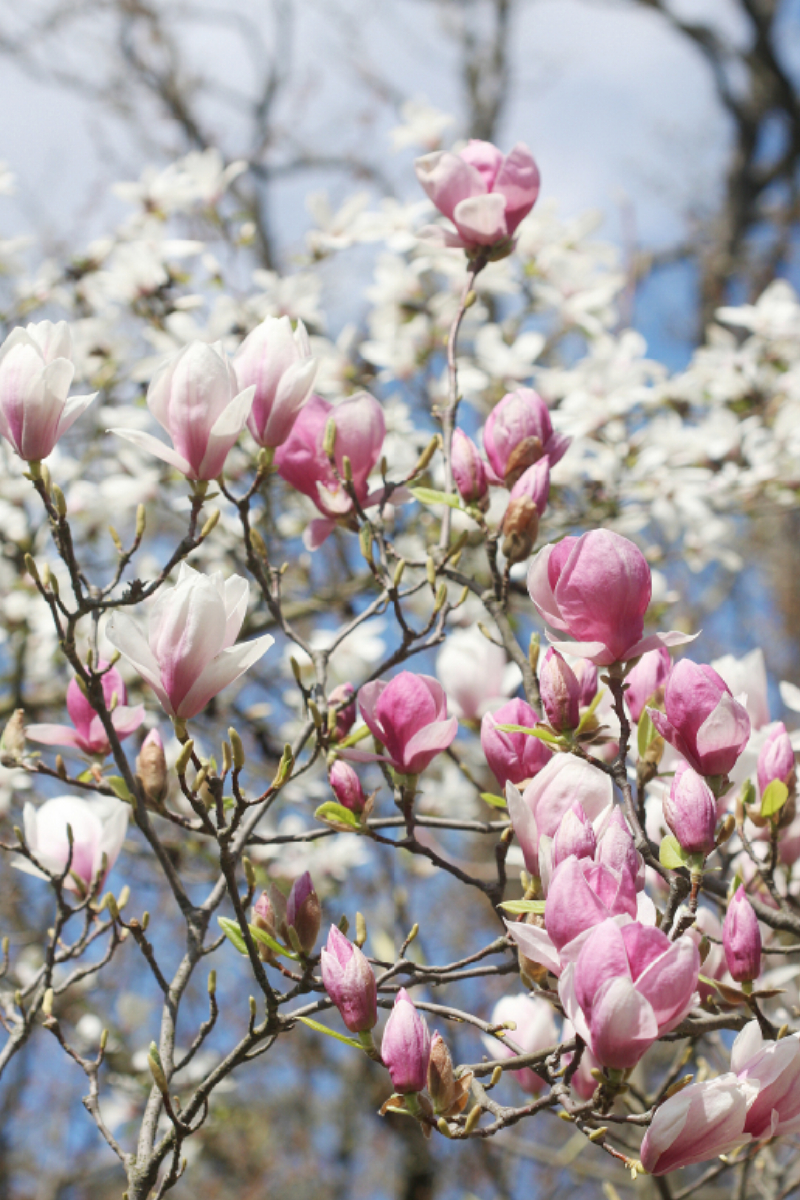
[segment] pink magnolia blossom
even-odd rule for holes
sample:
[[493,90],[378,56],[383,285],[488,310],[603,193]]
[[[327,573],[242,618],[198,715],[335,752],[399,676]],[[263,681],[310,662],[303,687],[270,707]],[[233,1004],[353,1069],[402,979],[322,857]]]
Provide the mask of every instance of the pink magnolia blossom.
[[578,796],[588,819],[599,824],[608,816],[613,800],[613,787],[610,777],[589,763],[572,755],[560,754],[551,758],[530,782],[522,793],[510,782],[506,788],[508,810],[518,844],[522,850],[527,870],[537,878],[540,874],[540,841],[542,837],[553,838],[563,818]]
[[735,699],[721,677],[709,665],[699,665],[687,659],[683,659],[673,667],[665,688],[665,714],[650,708],[648,712],[657,730],[699,774],[706,776],[727,776],[748,743],[751,729],[750,720],[745,707]]
[[679,632],[661,633],[643,638],[644,618],[651,596],[651,571],[641,551],[629,540],[609,530],[597,529],[577,537],[567,537],[557,544],[545,546],[535,557],[528,572],[528,591],[541,617],[554,629],[569,634],[576,642],[552,642],[557,649],[586,658],[600,666],[635,658],[656,647],[682,644],[693,639]]
[[49,456],[56,444],[93,400],[97,393],[67,398],[74,373],[71,334],[66,322],[44,321],[13,329],[0,348],[0,433],[23,460],[35,463]]
[[[69,842],[67,827],[72,831],[73,844],[70,872],[64,884],[65,889],[84,895],[94,884],[99,891],[118,856],[126,837],[129,809],[120,801],[91,802],[72,796],[63,796],[47,800],[38,810],[30,803],[25,804],[23,812],[24,835],[27,846],[45,870],[60,875],[69,860]],[[13,865],[24,872],[44,878],[43,873],[26,859],[15,856]]]
[[239,646],[233,646],[246,614],[249,589],[247,581],[235,574],[224,582],[220,571],[206,577],[182,562],[176,585],[161,589],[150,610],[147,636],[133,618],[120,611],[115,612],[106,629],[107,637],[152,688],[167,713],[175,718],[186,720],[197,715],[215,695],[237,679],[262,656],[275,640],[268,634]]
[[415,167],[418,180],[438,210],[454,224],[456,233],[446,230],[439,231],[446,245],[465,249],[471,253],[506,242],[513,236],[519,224],[532,208],[539,193],[539,171],[527,146],[520,142],[505,157],[492,143],[472,139],[459,154],[437,151],[418,158]]
[[153,415],[172,440],[172,448],[144,430],[116,429],[110,431],[143,448],[174,467],[191,480],[204,481],[215,479],[222,473],[227,456],[245,425],[251,408],[255,389],[251,385],[240,392],[235,372],[221,342],[211,344],[195,341],[167,359],[152,379],[147,394],[147,404]]
[[572,670],[558,651],[551,647],[546,652],[539,673],[540,694],[547,719],[552,728],[558,732],[577,729],[580,718],[580,683]]
[[381,1043],[381,1056],[390,1073],[394,1090],[402,1094],[415,1093],[423,1090],[426,1086],[431,1047],[431,1036],[425,1019],[417,1010],[405,989],[401,988],[398,992],[393,1008],[385,1027]]
[[[509,1039],[519,1050],[513,1049],[505,1040],[501,1041],[488,1035],[482,1035],[483,1043],[491,1059],[501,1059],[513,1057],[517,1053],[530,1054],[552,1048],[558,1044],[558,1026],[552,1005],[542,997],[532,997],[526,994],[504,996],[494,1007],[491,1017],[491,1023],[498,1026],[512,1020],[517,1028],[509,1033]],[[524,1067],[513,1071],[521,1087],[527,1092],[536,1095],[546,1086],[546,1080],[531,1068]]]
[[636,724],[640,720],[641,714],[646,705],[653,701],[654,695],[663,688],[672,668],[672,660],[668,649],[663,647],[646,652],[626,676],[625,700],[632,719]]
[[384,745],[388,758],[395,770],[404,775],[417,775],[427,767],[434,757],[449,746],[457,735],[458,723],[455,717],[447,718],[447,703],[443,688],[435,678],[404,671],[390,681],[377,680],[363,686],[359,693],[359,704],[362,716],[373,735]]
[[700,966],[699,952],[693,941],[684,935],[673,942],[657,928],[617,917],[605,920],[591,931],[586,938],[572,941],[577,957],[566,965],[559,979],[559,994],[566,1014],[602,1065],[616,1069],[626,1069],[635,1065],[647,1050],[661,1035],[674,1029],[697,1001],[696,987]]
[[[329,706],[338,709],[336,719],[334,732],[336,740],[341,740],[346,737],[355,721],[356,717],[355,689],[352,683],[346,682],[336,686],[331,692],[328,699]],[[339,709],[338,706],[352,697],[352,702]]]
[[573,664],[573,669],[580,686],[580,704],[581,708],[589,707],[597,694],[599,683],[597,666],[588,660],[582,658]]
[[755,1139],[775,1137],[800,1131],[800,1035],[793,1034],[776,1041],[768,1041],[764,1039],[757,1022],[753,1020],[747,1024],[734,1041],[731,1054],[731,1068],[737,1075],[740,1086],[746,1091],[756,1089],[756,1096],[750,1099],[744,1127],[745,1133]]
[[615,807],[600,837],[595,857],[596,861],[616,870],[627,870],[636,880],[637,891],[641,891],[644,886],[644,862],[635,847],[634,840],[622,811],[620,807]]
[[665,821],[683,849],[689,853],[707,855],[715,847],[715,833],[717,821],[717,808],[714,796],[704,779],[686,763],[680,763],[676,769],[669,791],[662,802]]
[[597,848],[597,837],[592,824],[588,819],[580,801],[576,800],[562,819],[552,840],[551,863],[553,871],[568,858],[573,856],[579,859],[586,858],[594,860]]
[[377,1023],[377,987],[374,972],[361,950],[347,939],[336,926],[331,926],[326,945],[321,951],[320,964],[323,981],[326,991],[337,1007],[347,1028],[354,1033],[370,1031]]
[[[70,746],[88,755],[104,757],[110,753],[111,748],[100,718],[74,677],[68,685],[66,696],[66,706],[73,725],[34,724],[26,728],[26,736],[32,740],[49,745]],[[108,663],[100,659],[98,669],[105,672],[102,677],[102,688],[106,706],[110,708],[114,694],[118,701],[111,714],[111,721],[121,741],[139,728],[144,720],[145,712],[143,705],[127,707],[127,690],[121,676],[115,667],[108,669]]]
[[549,882],[545,915],[546,932],[559,952],[582,933],[621,912],[635,918],[637,912],[636,878],[627,870],[614,870],[587,857],[581,858],[570,856],[557,866]]
[[518,785],[535,776],[552,757],[552,752],[541,739],[524,733],[503,731],[497,727],[503,725],[517,725],[533,729],[539,722],[539,717],[534,709],[521,699],[514,699],[493,712],[484,714],[481,724],[481,746],[488,764],[503,789],[508,781]]
[[689,1085],[660,1105],[643,1140],[640,1157],[645,1170],[658,1177],[681,1167],[705,1161],[730,1151],[751,1140],[750,1133],[744,1133],[749,1094],[740,1084],[735,1074],[730,1071],[713,1079]]
[[[293,488],[311,499],[324,517],[311,522],[303,537],[308,549],[316,549],[329,536],[338,521],[346,522],[353,514],[353,503],[340,481],[344,479],[344,457],[350,460],[354,490],[362,507],[380,501],[383,490],[369,496],[368,479],[380,456],[385,434],[385,421],[381,405],[369,393],[361,392],[335,406],[315,395],[302,408],[287,439],[276,451],[275,462],[279,474]],[[328,420],[333,420],[336,430],[333,458],[339,475],[337,479],[323,447]]]
[[524,497],[532,501],[535,505],[539,516],[544,515],[548,503],[550,491],[550,460],[545,456],[525,470],[511,488],[509,503]]
[[452,444],[452,473],[459,493],[466,503],[481,505],[488,493],[488,485],[485,465],[474,443],[462,430],[457,428],[453,433]]
[[[527,470],[546,457],[551,468],[565,455],[571,439],[553,431],[549,410],[545,402],[533,389],[519,388],[503,397],[490,413],[485,424],[483,436],[485,450],[494,476],[492,481],[513,488]],[[549,472],[547,484],[549,490]]]
[[739,982],[749,982],[757,978],[761,969],[761,959],[762,941],[757,917],[742,885],[739,885],[729,904],[723,924],[723,943],[728,969],[733,979]]
[[308,336],[302,321],[298,321],[296,330],[292,331],[289,316],[275,317],[268,316],[247,335],[234,355],[233,365],[240,389],[254,387],[255,391],[251,410],[247,420],[248,429],[261,447],[277,447],[287,439],[299,412],[310,396],[317,365],[312,357]]
[[771,782],[776,780],[789,785],[795,774],[795,759],[792,744],[784,724],[780,721],[770,732],[759,753],[757,767],[758,788],[762,794]]

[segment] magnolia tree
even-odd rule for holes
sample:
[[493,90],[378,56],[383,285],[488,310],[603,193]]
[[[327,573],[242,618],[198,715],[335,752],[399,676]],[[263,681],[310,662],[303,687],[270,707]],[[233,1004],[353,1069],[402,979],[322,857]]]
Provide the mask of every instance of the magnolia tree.
[[[706,664],[698,628],[657,632],[689,569],[740,570],[741,513],[795,501],[800,398],[800,305],[788,285],[775,282],[756,305],[724,310],[687,370],[675,376],[647,358],[640,336],[617,327],[616,298],[626,284],[610,248],[590,242],[591,221],[565,223],[537,201],[540,174],[528,149],[472,141],[458,151],[431,150],[415,164],[426,198],[372,208],[359,196],[335,213],[316,197],[305,260],[288,276],[247,269],[249,236],[225,192],[242,167],[201,153],[119,189],[134,209],[121,228],[68,263],[12,261],[22,249],[6,242],[8,334],[0,350],[5,731],[2,739],[4,859],[29,877],[14,876],[3,947],[1,1071],[22,1055],[62,1055],[76,1089],[130,1200],[160,1197],[202,1165],[202,1148],[223,1097],[256,1059],[265,1088],[282,1093],[284,1065],[309,1045],[344,1071],[358,1057],[383,1104],[414,1135],[414,1153],[452,1156],[448,1142],[507,1144],[511,1127],[535,1144],[566,1130],[614,1190],[654,1176],[660,1194],[683,1197],[717,1179],[745,1194],[785,1197],[800,1184],[792,1134],[800,1133],[799,906],[793,867],[800,851],[793,734],[770,718],[761,652]],[[327,335],[324,296],[353,246],[378,245],[364,308]],[[158,997],[139,1020],[123,1017],[122,988]],[[800,690],[783,684],[785,705],[800,710]]]

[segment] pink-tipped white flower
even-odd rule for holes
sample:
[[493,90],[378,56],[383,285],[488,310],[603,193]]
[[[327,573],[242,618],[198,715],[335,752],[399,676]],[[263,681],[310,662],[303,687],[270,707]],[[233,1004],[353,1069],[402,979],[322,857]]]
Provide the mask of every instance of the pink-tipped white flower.
[[114,613],[106,629],[107,637],[152,688],[167,713],[183,721],[196,716],[215,695],[237,679],[262,656],[275,640],[268,634],[239,646],[233,646],[246,614],[249,589],[247,581],[235,574],[224,582],[220,571],[206,577],[182,562],[176,586],[161,589],[150,610],[147,636],[131,617],[120,611]]
[[418,180],[439,211],[454,224],[456,232],[440,231],[446,246],[465,248],[469,254],[508,241],[536,202],[540,184],[539,171],[527,146],[520,142],[505,156],[491,143],[473,138],[459,154],[439,150],[417,159],[414,164]]
[[545,916],[546,932],[559,952],[582,933],[618,914],[635,917],[637,913],[636,877],[626,870],[615,870],[587,857],[579,858],[571,855],[557,866],[549,883]]
[[436,658],[436,675],[447,693],[448,703],[457,717],[471,721],[479,721],[485,713],[496,709],[520,684],[521,674],[516,664],[510,664],[503,648],[490,641],[474,626],[468,629],[457,629],[449,635]]
[[[754,1019],[747,1024],[734,1041],[731,1056],[731,1069],[737,1074],[740,1087],[750,1097],[743,1131],[755,1139],[775,1137],[800,1131],[800,1036],[794,1034],[775,1041],[765,1041],[757,1023]],[[751,1090],[757,1090],[754,1099]]]
[[512,488],[527,470],[547,457],[550,468],[560,461],[570,444],[571,439],[553,431],[549,410],[545,402],[533,389],[519,388],[503,397],[488,416],[483,436],[485,450],[496,482]]
[[18,455],[27,462],[36,462],[48,457],[56,444],[93,400],[96,394],[67,398],[74,373],[71,336],[67,323],[44,321],[13,329],[0,348],[0,431]]
[[706,1161],[719,1155],[727,1153],[751,1140],[750,1133],[744,1133],[750,1090],[742,1087],[735,1074],[730,1072],[707,1081],[691,1084],[669,1098],[658,1108],[642,1143],[640,1160],[648,1174],[660,1176],[684,1166]]
[[288,315],[279,318],[268,316],[247,335],[234,356],[233,365],[240,388],[256,388],[247,425],[255,440],[263,447],[278,447],[288,438],[298,413],[310,396],[317,365],[312,357],[308,336],[301,320],[293,332]]
[[243,429],[251,409],[255,389],[251,385],[240,392],[235,372],[221,342],[211,344],[195,341],[167,359],[155,375],[148,389],[147,402],[150,411],[172,440],[172,448],[150,434],[139,430],[115,429],[110,431],[143,448],[174,467],[191,480],[208,481],[217,478],[222,472],[227,456]]
[[[517,1028],[509,1033],[509,1038],[523,1054],[533,1053],[554,1047],[558,1042],[558,1026],[552,1005],[542,997],[532,997],[526,994],[504,996],[495,1006],[491,1016],[491,1023],[499,1026],[511,1020]],[[524,1091],[536,1095],[543,1089],[546,1083],[545,1079],[530,1068],[526,1067],[512,1071]],[[517,1052],[506,1043],[488,1035],[483,1035],[482,1040],[491,1059],[513,1058]]]
[[337,927],[332,926],[325,947],[321,950],[320,963],[323,981],[326,991],[337,1007],[347,1028],[354,1033],[370,1031],[377,1022],[377,987],[373,969],[360,949],[348,940]]
[[698,999],[695,991],[700,967],[699,953],[693,941],[684,935],[673,942],[657,928],[617,917],[605,920],[591,931],[586,938],[570,943],[578,951],[576,960],[568,963],[560,976],[559,993],[566,1014],[602,1065],[617,1069],[626,1069],[635,1065],[647,1050],[662,1034],[675,1028]]
[[[49,745],[70,746],[88,755],[105,757],[111,750],[106,733],[99,716],[74,678],[67,687],[66,706],[73,725],[34,724],[26,728],[26,736],[34,741]],[[117,702],[111,713],[111,721],[121,741],[139,728],[144,720],[145,712],[143,705],[127,707],[127,690],[119,672],[113,667],[103,673],[102,686],[106,707],[111,707],[115,695]],[[100,659],[97,669],[102,670],[108,667],[108,663]]]
[[610,777],[592,765],[572,755],[559,754],[549,760],[527,786],[522,794],[511,784],[507,784],[506,793],[509,814],[518,844],[522,850],[527,870],[537,878],[541,874],[539,857],[540,839],[554,837],[563,818],[578,796],[586,816],[598,826],[600,818],[604,820],[613,803],[613,787]]
[[[64,883],[65,888],[79,894],[85,894],[94,884],[99,890],[116,860],[126,837],[129,808],[120,801],[90,802],[71,796],[49,799],[38,809],[26,802],[23,812],[24,834],[27,846],[45,870],[60,875],[70,858],[68,826],[71,830],[73,843],[69,874]],[[41,877],[47,877],[27,859],[15,855],[13,865],[24,872]]]
[[384,1030],[381,1045],[381,1058],[389,1070],[395,1091],[402,1094],[416,1093],[425,1089],[431,1050],[431,1036],[425,1019],[417,1010],[405,989],[401,988],[398,993],[392,1010]]
[[[341,483],[344,478],[344,457],[349,458],[354,490],[362,507],[378,502],[384,492],[369,496],[368,478],[380,456],[385,434],[385,420],[380,403],[365,391],[347,399],[335,406],[315,395],[303,406],[286,441],[279,447],[275,457],[275,464],[279,474],[291,487],[310,498],[323,515],[323,519],[311,522],[304,538],[308,549],[316,549],[329,536],[338,521],[345,521],[353,515],[353,502]],[[326,428],[330,419],[335,423],[336,431],[333,455],[337,474],[333,469],[324,448]]]
[[693,639],[676,631],[643,637],[645,613],[650,601],[652,586],[650,569],[642,553],[631,541],[609,530],[597,529],[577,537],[567,537],[557,544],[545,546],[535,557],[528,572],[528,590],[535,607],[549,626],[574,638],[575,643],[553,641],[556,649],[590,659],[598,666],[635,658],[658,646],[675,646]]
[[698,665],[688,659],[683,659],[672,668],[665,689],[665,713],[647,709],[658,732],[682,755],[698,774],[706,776],[727,776],[747,745],[751,730],[750,719],[744,706],[734,698],[721,677],[708,665]]
[[390,681],[377,680],[363,686],[359,693],[359,704],[362,716],[373,735],[384,745],[388,758],[395,770],[404,775],[417,775],[427,767],[434,757],[448,747],[456,737],[458,725],[456,717],[448,717],[445,693],[438,681],[429,676],[404,671]]

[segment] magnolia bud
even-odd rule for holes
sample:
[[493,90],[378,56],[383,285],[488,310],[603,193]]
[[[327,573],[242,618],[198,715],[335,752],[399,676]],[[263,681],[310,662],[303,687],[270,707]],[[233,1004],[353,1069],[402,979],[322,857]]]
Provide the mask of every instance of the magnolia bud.
[[549,724],[557,732],[576,729],[580,719],[580,685],[574,673],[558,651],[550,647],[545,655],[539,677],[541,699]]
[[306,871],[294,881],[286,901],[286,921],[287,929],[294,929],[302,952],[307,955],[313,951],[319,932],[321,917],[321,907],[319,899],[314,889],[310,874]]
[[703,778],[685,764],[677,768],[668,794],[663,801],[664,818],[683,849],[690,853],[709,854],[715,845],[715,833],[717,821],[716,805],[712,791]]
[[594,858],[597,846],[597,842],[593,827],[578,799],[561,820],[553,840],[552,853],[552,866],[553,870],[566,858],[572,855],[578,858]]
[[477,448],[468,436],[461,429],[456,429],[453,434],[452,445],[452,467],[453,477],[461,497],[469,504],[476,504],[484,511],[488,506],[488,485],[485,467]]
[[324,986],[329,996],[337,1006],[347,1028],[353,1033],[362,1033],[371,1030],[377,1022],[377,988],[374,973],[367,959],[358,947],[353,945],[338,928],[332,925],[325,947],[321,951],[320,964]]
[[757,918],[754,910],[745,893],[744,888],[740,884],[729,904],[723,927],[723,945],[728,968],[733,979],[740,983],[749,982],[757,978],[761,969],[761,937]]
[[[270,885],[269,889],[263,892],[259,899],[253,907],[251,917],[251,924],[277,940],[281,939],[288,940],[285,936],[286,901],[282,893],[274,885]],[[261,942],[257,942],[258,951],[261,959],[266,962],[274,962],[275,958],[273,951]]]
[[0,738],[0,755],[15,760],[24,753],[25,745],[24,710],[20,708],[15,710],[5,727]]
[[[335,726],[335,740],[341,740],[346,737],[355,721],[356,715],[356,708],[355,701],[342,708],[336,713]],[[355,697],[355,689],[350,682],[345,682],[332,690],[328,699],[329,706],[336,708],[351,697]]]
[[417,1010],[404,988],[400,988],[391,1013],[385,1027],[381,1045],[381,1056],[390,1073],[395,1091],[404,1094],[421,1092],[426,1086],[431,1049],[431,1036],[424,1018]]
[[329,778],[330,783],[338,802],[355,813],[361,813],[365,807],[366,799],[359,777],[352,766],[342,760],[337,760],[331,768]]
[[520,496],[510,500],[503,518],[502,525],[503,540],[501,546],[502,552],[508,561],[513,564],[524,561],[530,554],[537,538],[539,525],[539,513],[535,503],[527,496]]
[[145,739],[136,761],[136,771],[141,779],[147,796],[156,801],[164,800],[167,790],[167,767],[163,743],[158,729],[152,729]]

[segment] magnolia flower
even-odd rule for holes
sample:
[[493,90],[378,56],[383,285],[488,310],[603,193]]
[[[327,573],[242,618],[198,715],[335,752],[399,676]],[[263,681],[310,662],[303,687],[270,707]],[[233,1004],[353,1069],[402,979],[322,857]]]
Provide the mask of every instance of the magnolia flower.
[[491,469],[492,481],[513,488],[526,471],[546,457],[552,467],[563,457],[571,442],[570,438],[553,431],[550,413],[546,403],[532,388],[520,388],[505,395],[492,410],[487,419],[483,434],[484,445]]
[[66,322],[45,321],[13,329],[0,348],[0,433],[21,458],[29,462],[36,462],[49,456],[55,445],[93,400],[96,394],[66,398],[74,373],[71,333]]
[[575,642],[552,642],[557,649],[590,659],[598,666],[640,657],[645,651],[662,646],[674,646],[693,640],[690,636],[675,631],[643,637],[645,613],[650,601],[652,586],[650,569],[642,553],[631,541],[609,530],[596,529],[578,538],[569,536],[556,544],[546,546],[535,556],[528,573],[528,590],[535,606],[548,625],[575,638]]
[[747,1024],[734,1041],[731,1054],[731,1068],[737,1075],[740,1086],[745,1090],[758,1089],[755,1098],[750,1100],[744,1126],[745,1133],[756,1139],[775,1137],[800,1131],[800,1036],[794,1034],[777,1041],[765,1041],[757,1023],[755,1019]]
[[[63,796],[46,801],[38,810],[30,803],[26,803],[23,811],[24,833],[27,846],[45,870],[55,874],[62,873],[71,855],[67,827],[71,829],[73,843],[69,874],[64,883],[66,889],[84,895],[94,884],[99,891],[118,856],[126,837],[129,808],[119,801],[90,802],[73,796]],[[47,877],[27,859],[18,856],[13,859],[13,865],[23,871],[41,878]]]
[[439,150],[415,160],[415,169],[419,182],[439,211],[453,222],[457,232],[439,231],[448,246],[464,248],[471,252],[508,241],[536,201],[539,190],[539,171],[528,148],[521,141],[505,156],[491,143],[472,138],[459,154]]
[[[66,707],[74,726],[36,724],[26,727],[26,736],[32,740],[49,745],[71,746],[88,755],[106,757],[111,749],[106,733],[99,716],[75,678],[68,685],[66,696]],[[110,708],[115,694],[118,702],[111,712],[111,721],[121,741],[138,729],[144,720],[145,712],[143,705],[127,707],[127,690],[120,674],[114,667],[108,669],[108,663],[100,659],[97,670],[104,671],[101,683],[106,706]]]
[[492,712],[484,714],[481,724],[481,746],[488,764],[503,789],[509,781],[516,785],[528,781],[538,773],[552,757],[552,752],[541,739],[524,733],[504,731],[497,726],[516,725],[533,729],[539,722],[539,717],[535,710],[523,700],[515,699]]
[[672,668],[665,689],[665,713],[652,709],[647,710],[656,729],[687,761],[698,774],[706,776],[728,775],[747,745],[751,729],[750,719],[744,706],[734,698],[721,677],[709,665],[698,665],[688,659],[683,659]]
[[326,991],[339,1010],[345,1024],[351,1032],[365,1032],[373,1028],[377,1022],[377,991],[375,975],[371,966],[359,947],[350,942],[336,926],[331,926],[326,945],[321,951],[320,964],[323,981]]
[[359,704],[362,716],[373,735],[385,746],[389,760],[397,772],[406,775],[416,775],[425,769],[436,755],[447,748],[456,737],[458,725],[456,716],[448,718],[445,693],[438,681],[428,676],[404,671],[390,681],[376,680],[362,687],[359,694]]
[[640,1160],[648,1173],[659,1176],[681,1167],[705,1161],[728,1152],[752,1139],[744,1132],[745,1122],[751,1091],[741,1087],[735,1073],[729,1072],[713,1079],[689,1085],[668,1099],[658,1108],[642,1143]]
[[395,1002],[385,1027],[381,1043],[381,1058],[389,1070],[395,1091],[404,1094],[420,1092],[426,1087],[431,1048],[431,1036],[425,1019],[417,1010],[405,989],[401,988],[398,992]]
[[310,396],[317,365],[312,357],[307,333],[301,320],[293,333],[288,315],[278,318],[268,316],[248,334],[234,356],[233,365],[240,388],[248,388],[252,385],[255,389],[252,408],[247,419],[248,428],[260,446],[277,447],[287,439],[298,413]]
[[446,691],[449,703],[457,717],[476,722],[487,712],[497,707],[507,696],[515,691],[521,680],[521,674],[517,664],[509,663],[504,649],[487,639],[477,627],[456,630],[448,636],[436,658],[436,675]]
[[511,782],[505,786],[509,815],[528,870],[533,876],[540,876],[540,842],[543,837],[554,838],[562,819],[578,797],[588,818],[595,823],[596,830],[609,814],[613,800],[613,786],[610,777],[592,765],[572,755],[561,754],[551,758],[529,783],[522,794]]
[[150,610],[147,636],[130,616],[122,612],[114,613],[106,629],[107,638],[129,661],[151,687],[168,714],[183,721],[196,716],[215,695],[233,682],[264,655],[275,639],[268,634],[240,646],[233,645],[246,615],[249,584],[236,574],[224,582],[220,571],[206,577],[182,562],[176,586],[161,589]]
[[[558,1042],[558,1026],[552,1005],[542,997],[532,997],[526,994],[504,996],[495,1006],[491,1015],[491,1024],[502,1025],[508,1021],[513,1021],[517,1028],[510,1033],[510,1038],[522,1054],[535,1053],[555,1046]],[[524,1067],[513,1072],[522,1088],[528,1093],[537,1094],[545,1087],[546,1080],[530,1068]],[[482,1040],[491,1058],[503,1059],[513,1057],[518,1052],[506,1043],[488,1035],[482,1035]]]
[[220,341],[212,344],[195,341],[168,359],[157,372],[148,388],[147,403],[153,415],[173,440],[173,448],[151,435],[140,430],[118,429],[109,430],[154,454],[176,468],[190,480],[208,481],[220,475],[229,452],[245,425],[252,405],[255,388],[251,386],[239,391],[235,372]]

